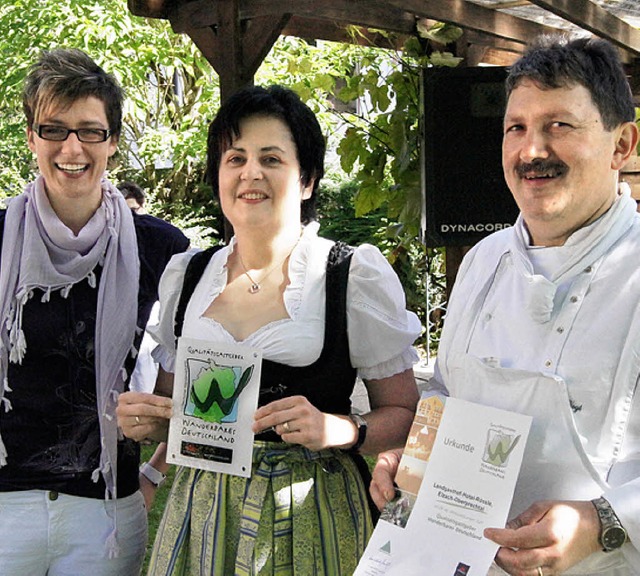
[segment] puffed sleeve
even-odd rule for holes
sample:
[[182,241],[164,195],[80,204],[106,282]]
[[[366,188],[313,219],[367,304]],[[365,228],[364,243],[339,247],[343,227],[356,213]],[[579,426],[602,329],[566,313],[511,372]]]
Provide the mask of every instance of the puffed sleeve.
[[419,358],[412,344],[422,331],[421,323],[413,312],[407,311],[404,291],[398,278],[391,266],[379,250],[372,245],[364,244],[356,249],[352,258],[347,293],[347,317],[350,352],[352,364],[357,367],[359,376],[364,379],[377,379],[389,377],[412,367]]
[[162,367],[166,372],[174,372],[176,350],[175,345],[174,322],[176,310],[183,284],[186,268],[193,254],[200,250],[192,249],[185,253],[173,255],[162,275],[159,285],[159,300],[160,306],[158,323],[147,327],[147,331],[158,344],[152,352],[152,356]]

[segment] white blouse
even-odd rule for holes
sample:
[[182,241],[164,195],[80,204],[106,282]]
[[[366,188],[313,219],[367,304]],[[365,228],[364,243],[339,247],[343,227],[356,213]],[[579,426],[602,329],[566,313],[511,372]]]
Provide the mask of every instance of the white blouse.
[[[325,283],[327,258],[333,242],[317,235],[319,224],[311,223],[305,227],[302,235],[289,260],[289,284],[284,291],[284,304],[289,318],[272,322],[262,327],[241,342],[236,341],[218,322],[203,315],[213,300],[224,290],[227,280],[227,260],[236,245],[235,240],[214,254],[192,296],[185,313],[183,336],[205,340],[240,343],[263,350],[263,358],[296,367],[309,365],[319,358],[323,345],[325,322]],[[351,362],[362,379],[379,379],[391,376],[412,367],[419,357],[412,345],[421,332],[421,324],[416,315],[406,310],[404,292],[397,276],[386,259],[376,247],[365,244],[356,248],[351,261],[347,294],[347,321]],[[159,344],[153,354],[167,372],[173,372],[175,359],[174,318],[186,267],[192,253],[174,255],[163,274],[159,289],[161,306],[159,323],[148,330]]]

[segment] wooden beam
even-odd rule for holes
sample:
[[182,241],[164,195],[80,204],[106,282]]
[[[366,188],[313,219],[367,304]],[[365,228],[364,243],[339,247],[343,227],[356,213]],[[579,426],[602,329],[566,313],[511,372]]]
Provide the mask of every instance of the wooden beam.
[[[169,16],[174,29],[188,34],[217,72],[220,79],[221,100],[225,99],[231,94],[244,85],[252,83],[253,75],[246,73],[243,64],[241,27],[237,16],[239,0],[225,0],[220,2],[215,2],[213,14],[205,8],[201,11],[216,24],[205,26],[189,26],[193,21],[193,15],[198,12],[198,8],[204,8],[205,2],[188,3],[179,5]],[[196,4],[201,6],[192,6]]]
[[167,0],[127,0],[128,9],[133,15],[138,16],[152,18],[167,19],[170,11]]
[[[316,24],[326,21],[331,26],[338,24],[343,26],[352,25],[408,34],[415,33],[415,17],[407,12],[374,0],[241,0],[239,4],[239,17],[242,22],[264,17],[280,17],[284,14],[295,15],[298,20],[308,18]],[[182,32],[187,29],[215,25],[218,12],[215,5],[225,0],[194,0],[186,3],[179,3],[171,14],[172,26],[176,32]]]
[[204,28],[220,25],[220,14],[219,5],[225,2],[215,2],[211,0],[197,0],[190,2],[178,2],[175,7],[171,12],[169,16],[172,28],[177,33],[184,33],[191,29]]
[[[349,25],[358,26],[363,36],[355,39],[360,43],[398,50],[409,35],[415,34],[416,18],[428,18],[460,26],[468,32],[489,35],[494,41],[481,43],[491,45],[499,50],[518,52],[517,48],[505,48],[505,44],[522,46],[539,33],[557,32],[558,29],[499,12],[498,8],[523,4],[523,0],[508,0],[486,7],[463,0],[331,0],[233,0],[238,12],[240,35],[244,42],[242,67],[255,72],[257,61],[266,56],[278,32],[311,40],[318,39],[340,42],[353,42],[355,38],[346,31]],[[229,0],[128,0],[128,9],[137,16],[169,19],[174,31],[189,34],[213,65],[220,52],[228,53],[229,46],[213,49],[220,31],[220,15],[223,6],[228,6]],[[640,55],[640,32],[590,0],[529,0],[534,4],[599,36],[606,38],[623,49],[622,56],[626,62],[633,61],[632,54]],[[213,66],[218,70],[222,68],[222,62]],[[376,33],[375,29],[393,34]],[[205,31],[197,34],[198,27]],[[501,59],[492,56],[493,61]]]
[[464,61],[462,65],[469,67],[473,67],[482,64],[487,64],[497,66],[510,66],[518,59],[518,55],[511,52],[507,52],[502,50],[498,50],[486,44],[469,44],[464,53]]
[[471,44],[478,44],[483,45],[496,50],[511,53],[518,57],[523,53],[525,46],[521,43],[511,41],[500,38],[493,37],[486,34],[473,31],[465,31],[464,38]]
[[283,31],[290,18],[291,14],[275,14],[273,15],[254,18],[247,22],[243,30],[243,60],[245,71],[253,76],[256,72]]
[[[408,36],[415,34],[415,17],[394,8],[390,9],[362,10],[368,16],[356,19],[365,23],[367,27],[357,26],[357,34],[353,35],[347,28],[355,25],[349,24],[348,9],[353,7],[351,0],[335,2],[331,0],[302,1],[282,0],[269,1],[241,0],[239,4],[239,17],[243,31],[243,37],[249,40],[243,44],[245,64],[255,72],[280,34],[303,38],[310,41],[319,40],[358,44],[396,50],[400,49]],[[194,0],[179,5],[168,15],[174,32],[189,34],[217,71],[222,64],[217,63],[217,50],[207,32],[198,33],[194,30],[209,28],[220,29],[219,12],[216,6],[222,0]],[[395,22],[389,34],[376,33],[374,29],[389,30],[388,22]],[[295,9],[303,12],[293,14],[286,11]]]
[[263,15],[285,12],[292,14],[299,18],[308,18],[318,21],[325,20],[345,26],[352,25],[408,34],[415,33],[415,17],[409,12],[399,7],[392,6],[385,2],[373,0],[244,0],[241,10],[241,18],[248,19]]
[[221,66],[221,55],[219,49],[219,40],[214,28],[211,27],[207,28],[197,28],[184,30],[183,33],[187,34],[191,39],[216,72]]
[[243,66],[242,49],[243,49],[241,28],[238,15],[240,0],[224,0],[215,2],[218,12],[218,25],[216,29],[216,34],[218,38],[218,50],[219,54],[217,71],[220,78],[221,100],[225,100],[238,89],[247,84],[252,82],[252,76],[246,75]]
[[630,25],[610,12],[589,0],[529,0],[534,4],[559,16],[596,35],[607,39],[616,45],[640,56],[640,31]]
[[543,33],[557,32],[557,29],[503,13],[463,0],[449,0],[445,3],[441,0],[387,0],[387,3],[410,12],[418,17],[431,18],[439,21],[453,24],[469,30],[473,30],[520,43],[525,44],[533,37]]
[[222,101],[240,88],[253,82],[254,75],[289,20],[289,14],[276,14],[256,17],[244,22],[240,16],[240,0],[196,0],[191,2],[180,4],[168,13],[172,27],[175,32],[188,34],[219,75]]
[[308,41],[321,40],[349,44],[356,44],[364,46],[375,47],[394,50],[400,50],[409,35],[414,35],[413,32],[405,34],[400,33],[392,34],[381,34],[370,28],[357,27],[356,33],[353,35],[346,24],[324,20],[319,20],[308,18],[302,18],[293,14],[281,34],[304,39]]
[[493,3],[491,6],[491,9],[497,10],[513,8],[526,6],[530,4],[530,0],[505,0],[505,1]]
[[488,47],[484,54],[482,63],[498,66],[512,66],[519,57],[518,55],[508,51],[500,50],[492,47]]

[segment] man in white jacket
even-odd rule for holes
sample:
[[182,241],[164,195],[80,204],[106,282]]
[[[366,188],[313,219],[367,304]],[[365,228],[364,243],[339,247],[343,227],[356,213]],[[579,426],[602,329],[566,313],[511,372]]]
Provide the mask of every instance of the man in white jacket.
[[[548,37],[540,39],[511,69],[506,84],[508,98],[504,121],[502,160],[505,178],[521,212],[514,227],[491,235],[473,248],[463,260],[452,294],[437,359],[433,385],[445,387],[452,396],[532,415],[533,423],[507,527],[486,529],[485,536],[500,545],[492,573],[532,576],[571,574],[618,576],[640,574],[640,262],[640,215],[626,185],[619,186],[618,173],[637,147],[638,137],[633,98],[615,49],[604,40]],[[386,452],[379,457],[370,491],[380,507],[393,495],[392,479],[399,459],[398,452]]]

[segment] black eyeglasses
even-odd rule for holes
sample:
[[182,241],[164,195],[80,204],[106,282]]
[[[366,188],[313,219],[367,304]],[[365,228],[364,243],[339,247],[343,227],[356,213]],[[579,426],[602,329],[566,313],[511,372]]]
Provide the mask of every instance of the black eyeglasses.
[[49,125],[39,125],[35,124],[33,128],[40,138],[50,141],[65,141],[71,133],[75,133],[79,141],[85,143],[99,143],[104,142],[112,135],[111,131],[106,129],[90,128],[70,129],[59,126]]

